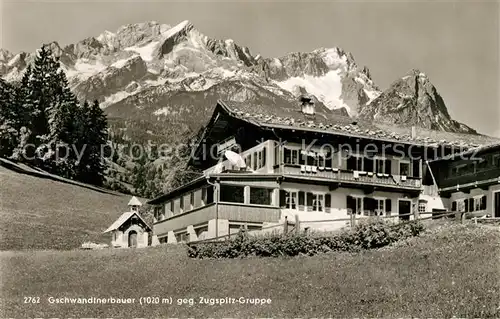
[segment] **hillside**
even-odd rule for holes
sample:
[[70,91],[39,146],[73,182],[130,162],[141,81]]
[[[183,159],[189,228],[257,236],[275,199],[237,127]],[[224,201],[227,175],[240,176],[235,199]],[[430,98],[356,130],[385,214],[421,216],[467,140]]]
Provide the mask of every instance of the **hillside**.
[[0,250],[35,249],[69,249],[78,247],[85,241],[91,240],[108,243],[109,239],[101,234],[120,214],[127,210],[128,196],[64,179],[21,165],[15,165],[0,158],[0,213],[1,217],[0,230],[1,235]]
[[[483,226],[445,225],[392,247],[358,253],[332,253],[310,257],[284,258],[254,258],[223,260],[189,260],[181,246],[162,245],[158,247],[133,250],[5,252],[0,253],[1,272],[4,276],[2,283],[2,317],[139,317],[143,318],[168,316],[185,317],[268,317],[273,316],[291,318],[304,317],[367,318],[452,318],[493,318],[499,316],[500,291],[498,285],[500,278],[498,262],[500,236],[497,230]],[[136,304],[89,304],[85,305],[49,304],[48,296],[56,298],[72,297],[121,298],[136,298]],[[213,298],[270,298],[272,304],[260,305],[243,304],[208,305],[198,304],[200,297]],[[160,304],[139,305],[139,297],[159,297]],[[40,304],[23,304],[24,296],[40,297]],[[193,304],[177,305],[177,299],[192,298]],[[161,304],[161,299],[170,297],[174,304]]]

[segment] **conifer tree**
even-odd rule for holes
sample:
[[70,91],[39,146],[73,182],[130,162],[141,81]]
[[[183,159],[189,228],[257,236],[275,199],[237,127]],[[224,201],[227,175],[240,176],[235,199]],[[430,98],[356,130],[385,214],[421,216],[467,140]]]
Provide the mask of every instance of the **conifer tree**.
[[11,155],[17,144],[19,133],[19,116],[15,104],[15,92],[13,87],[0,78],[0,156],[7,157]]
[[108,138],[107,119],[103,111],[100,107],[98,101],[94,101],[93,105],[89,105],[86,101],[84,104],[81,111],[82,117],[82,124],[83,134],[78,145],[83,152],[79,165],[79,180],[96,185],[102,185],[104,178],[105,163],[101,153],[107,143]]

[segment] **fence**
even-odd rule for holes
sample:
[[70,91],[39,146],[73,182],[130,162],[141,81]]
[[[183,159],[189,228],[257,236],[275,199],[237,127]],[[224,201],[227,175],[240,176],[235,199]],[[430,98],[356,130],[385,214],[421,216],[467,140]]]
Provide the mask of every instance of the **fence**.
[[[363,220],[365,221],[374,217],[380,219],[391,219],[396,221],[395,226],[396,226],[411,222],[445,218],[452,219],[461,223],[465,223],[467,212],[416,212],[414,213],[402,214],[387,216],[367,216],[369,217],[356,218],[356,214],[351,214],[349,218],[332,219],[308,221],[300,221],[298,215],[295,215],[295,219],[293,222],[288,220],[286,216],[283,223],[267,226],[257,230],[249,231],[245,229],[245,227],[240,228],[240,231],[243,231],[249,234],[262,234],[270,230],[285,234],[296,233],[296,234],[300,233],[303,225],[306,224],[331,223],[338,222],[348,222],[348,227],[354,227],[356,223]],[[216,237],[193,241],[188,243],[208,243],[228,240],[239,235],[237,233],[233,233]],[[307,232],[309,228],[305,227],[303,231]],[[497,217],[496,221],[500,221]],[[474,223],[478,223],[476,219]],[[412,220],[411,217],[415,217]],[[338,229],[340,232],[342,229]]]

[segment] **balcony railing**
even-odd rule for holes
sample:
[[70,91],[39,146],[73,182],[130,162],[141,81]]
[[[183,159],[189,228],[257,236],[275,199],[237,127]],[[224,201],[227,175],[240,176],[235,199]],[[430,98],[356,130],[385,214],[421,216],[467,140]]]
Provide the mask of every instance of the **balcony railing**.
[[439,181],[438,182],[439,188],[444,188],[453,187],[457,185],[461,185],[493,179],[500,177],[500,168],[495,168],[490,169],[473,173],[466,174],[462,174],[458,176],[454,176],[448,177]]
[[217,218],[231,221],[246,222],[278,222],[280,218],[280,211],[279,207],[238,203],[221,202],[216,209],[215,203],[208,205],[196,208],[190,211],[180,214],[175,215],[161,221],[156,222],[153,227],[155,235],[163,235],[171,231],[182,229],[192,225],[201,224]]
[[415,188],[421,188],[421,178],[407,177],[396,175],[384,174],[367,172],[344,170],[346,169],[330,168],[319,169],[318,167],[306,167],[298,165],[285,165],[283,168],[283,174],[286,175],[316,178],[323,178],[326,180],[331,180],[337,182],[359,183],[367,185],[382,186],[404,187]]

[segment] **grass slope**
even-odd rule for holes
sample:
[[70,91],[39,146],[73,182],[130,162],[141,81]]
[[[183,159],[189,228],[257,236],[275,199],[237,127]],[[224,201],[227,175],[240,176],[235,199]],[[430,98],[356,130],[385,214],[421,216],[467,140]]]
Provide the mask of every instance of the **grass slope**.
[[82,242],[89,240],[98,240],[107,242],[108,238],[101,234],[121,213],[127,210],[128,196],[68,180],[31,168],[0,159],[0,250],[35,249],[68,249],[79,247]]
[[[393,247],[353,254],[333,253],[309,257],[287,258],[258,258],[223,260],[202,260],[188,259],[180,246],[164,246],[135,250],[5,252],[0,253],[2,280],[3,317],[176,317],[263,317],[436,317],[498,317],[500,295],[498,258],[500,250],[498,229],[458,225],[433,231],[401,243]],[[174,305],[78,305],[48,304],[48,296],[59,297],[110,297],[137,298],[151,296],[172,297]],[[228,297],[271,298],[271,305],[196,305],[200,296],[215,298]],[[40,297],[40,304],[23,304],[24,296]],[[177,298],[195,298],[193,306],[176,304]]]

